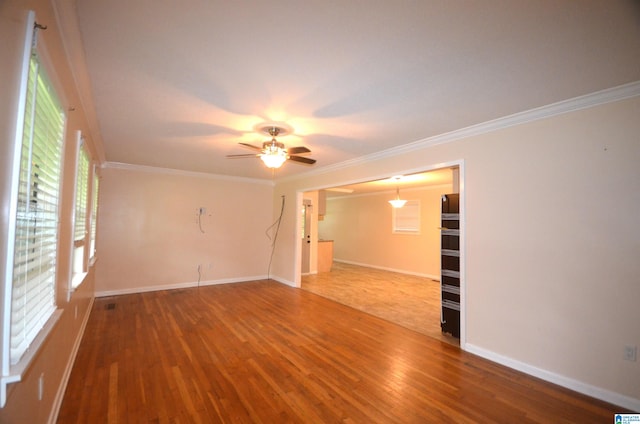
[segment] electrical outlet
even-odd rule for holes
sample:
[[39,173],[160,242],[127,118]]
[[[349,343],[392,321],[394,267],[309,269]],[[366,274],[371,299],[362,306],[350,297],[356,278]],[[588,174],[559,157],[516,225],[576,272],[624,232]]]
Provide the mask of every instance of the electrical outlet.
[[635,362],[637,359],[637,346],[625,346],[624,349],[624,358],[625,360]]
[[205,215],[206,213],[206,208],[204,207],[200,207],[199,210],[199,214],[201,215]]

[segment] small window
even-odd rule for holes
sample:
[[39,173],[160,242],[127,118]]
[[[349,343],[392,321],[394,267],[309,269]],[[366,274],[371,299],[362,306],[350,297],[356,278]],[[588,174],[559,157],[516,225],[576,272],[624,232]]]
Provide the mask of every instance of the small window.
[[420,200],[408,200],[404,206],[400,208],[392,208],[392,232],[395,234],[420,234]]
[[[84,140],[78,131],[79,144],[78,151],[76,175],[75,212],[74,223],[73,271],[74,275],[86,272],[85,250],[87,243],[87,237],[88,235],[87,228],[88,193],[89,173],[90,164],[89,157],[84,144]],[[80,284],[81,280],[74,278],[73,283],[74,287]]]
[[93,181],[93,187],[92,191],[90,229],[90,251],[89,255],[91,259],[95,258],[96,254],[96,245],[97,223],[98,196],[99,188],[99,181],[97,172],[97,168],[94,164],[92,183]]

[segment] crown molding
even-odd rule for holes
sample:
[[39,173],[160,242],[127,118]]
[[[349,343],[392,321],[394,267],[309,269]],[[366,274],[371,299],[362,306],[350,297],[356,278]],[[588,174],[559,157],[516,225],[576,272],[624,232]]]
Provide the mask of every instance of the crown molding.
[[224,175],[182,170],[167,168],[156,167],[144,165],[131,164],[118,162],[104,162],[100,167],[104,169],[116,169],[142,172],[159,174],[181,176],[217,180],[224,180],[228,181],[246,183],[267,185],[273,187],[276,183],[271,180],[259,179]]
[[382,159],[389,158],[427,148],[433,146],[447,143],[543,119],[630,98],[640,96],[640,81],[635,81],[630,83],[554,103],[470,126],[391,148],[306,172],[277,180],[278,183],[329,173],[354,166]]

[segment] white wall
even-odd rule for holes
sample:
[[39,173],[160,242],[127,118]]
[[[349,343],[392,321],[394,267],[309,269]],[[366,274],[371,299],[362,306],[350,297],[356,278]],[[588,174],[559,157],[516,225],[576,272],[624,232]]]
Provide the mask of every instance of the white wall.
[[427,277],[440,280],[440,223],[441,195],[452,192],[451,184],[434,187],[407,190],[401,191],[401,198],[420,201],[421,228],[419,234],[393,234],[392,229],[392,208],[387,201],[395,197],[395,193],[374,193],[367,195],[348,196],[332,198],[327,201],[327,212],[324,220],[319,222],[319,234],[323,239],[334,239],[334,258],[340,261]]
[[[97,250],[99,254],[96,278],[96,296],[190,286],[201,284],[210,284],[266,278],[268,269],[270,243],[264,231],[272,224],[271,210],[273,187],[270,183],[175,172],[159,169],[130,166],[109,165],[103,169],[100,190],[101,205],[99,209]],[[206,209],[199,226],[198,218],[200,206]]]
[[[466,335],[461,347],[490,358],[632,409],[640,410],[640,362],[623,361],[624,345],[640,345],[640,283],[640,227],[639,223],[640,197],[640,96],[631,98],[522,123],[502,129],[484,129],[476,134],[398,155],[281,181],[277,184],[274,195],[292,196],[296,191],[325,187],[401,174],[408,170],[428,169],[459,160],[463,161],[461,187],[465,203],[466,283]],[[295,268],[289,259],[295,255],[294,231],[295,215],[287,209],[281,244],[274,261],[281,280],[296,281]]]

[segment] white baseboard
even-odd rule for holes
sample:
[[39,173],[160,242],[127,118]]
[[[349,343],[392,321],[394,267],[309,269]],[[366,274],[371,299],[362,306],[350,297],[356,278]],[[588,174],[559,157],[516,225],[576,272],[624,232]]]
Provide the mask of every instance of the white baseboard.
[[438,275],[419,273],[399,269],[384,267],[368,264],[333,258],[334,262],[344,263],[359,266],[387,271],[403,274],[421,277],[428,278],[433,280],[440,281],[440,276]]
[[271,276],[271,279],[280,283],[291,287],[298,288],[298,286],[295,282],[279,277],[275,276]]
[[466,342],[464,350],[489,360],[533,376],[594,398],[634,411],[640,411],[640,399],[637,399],[595,386],[527,364],[482,348]]
[[63,373],[62,378],[55,396],[53,404],[48,421],[49,424],[53,424],[57,422],[59,412],[74,363],[86,328],[92,309],[95,298],[91,297],[81,324],[79,332],[73,345],[72,350]]
[[172,290],[177,289],[192,288],[200,286],[209,286],[213,285],[235,283],[267,279],[267,275],[261,275],[259,276],[251,276],[223,279],[211,280],[196,282],[190,282],[171,284],[151,286],[136,287],[123,289],[114,290],[100,291],[95,293],[96,298],[120,295],[140,293],[165,290]]

